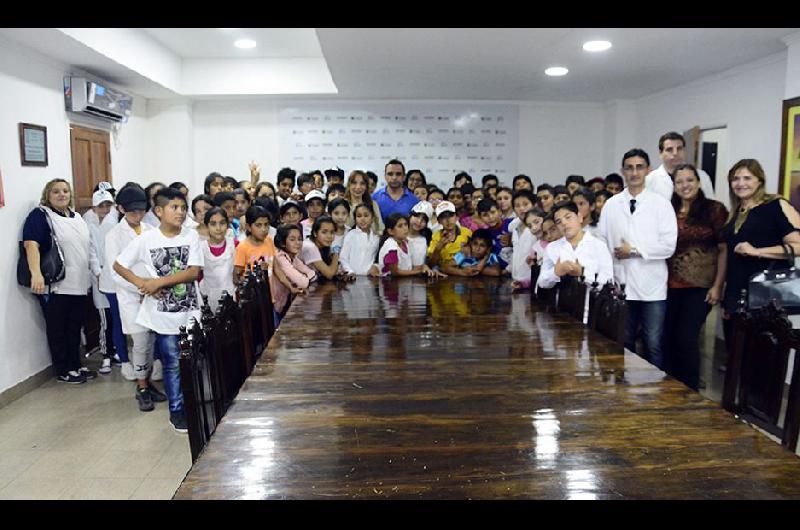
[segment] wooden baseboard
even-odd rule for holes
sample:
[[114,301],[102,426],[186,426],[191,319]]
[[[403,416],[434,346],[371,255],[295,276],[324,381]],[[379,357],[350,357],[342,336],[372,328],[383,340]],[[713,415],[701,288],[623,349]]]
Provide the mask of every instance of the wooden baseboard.
[[4,407],[42,385],[53,377],[53,369],[51,365],[23,381],[8,389],[0,393],[0,408]]

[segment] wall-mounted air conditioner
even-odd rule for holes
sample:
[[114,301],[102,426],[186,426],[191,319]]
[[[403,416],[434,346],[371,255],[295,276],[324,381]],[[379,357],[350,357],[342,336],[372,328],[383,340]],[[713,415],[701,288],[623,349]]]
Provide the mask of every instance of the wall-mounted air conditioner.
[[64,80],[64,86],[65,102],[67,111],[89,114],[99,118],[116,122],[125,122],[131,113],[133,99],[131,96],[83,77],[66,76]]

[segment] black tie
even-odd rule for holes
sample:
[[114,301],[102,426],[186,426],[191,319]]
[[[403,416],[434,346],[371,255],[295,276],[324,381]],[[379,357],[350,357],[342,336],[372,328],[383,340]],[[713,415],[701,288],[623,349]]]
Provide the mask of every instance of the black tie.
[[635,211],[636,207],[636,199],[631,199],[630,202],[630,211],[632,215]]

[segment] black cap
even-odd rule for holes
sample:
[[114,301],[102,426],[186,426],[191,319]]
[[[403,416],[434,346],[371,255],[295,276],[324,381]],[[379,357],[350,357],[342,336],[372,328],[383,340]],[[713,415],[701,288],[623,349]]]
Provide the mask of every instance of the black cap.
[[147,210],[147,198],[144,190],[139,185],[126,185],[117,193],[116,202],[117,204],[122,206],[126,211],[137,210]]
[[337,168],[335,169],[328,169],[324,171],[325,176],[329,179],[332,177],[336,177],[337,176],[342,179],[344,179],[344,170],[343,170],[337,166]]

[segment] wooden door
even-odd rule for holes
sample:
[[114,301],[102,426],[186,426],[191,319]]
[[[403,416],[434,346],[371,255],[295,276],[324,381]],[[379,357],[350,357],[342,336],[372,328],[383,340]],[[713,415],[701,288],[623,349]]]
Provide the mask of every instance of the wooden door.
[[71,125],[70,136],[72,159],[73,185],[75,196],[75,205],[77,210],[82,213],[91,208],[93,191],[96,185],[102,181],[112,182],[110,150],[110,137],[108,132]]
[[697,167],[699,146],[699,142],[701,131],[699,126],[696,126],[682,133],[685,140],[685,161]]

